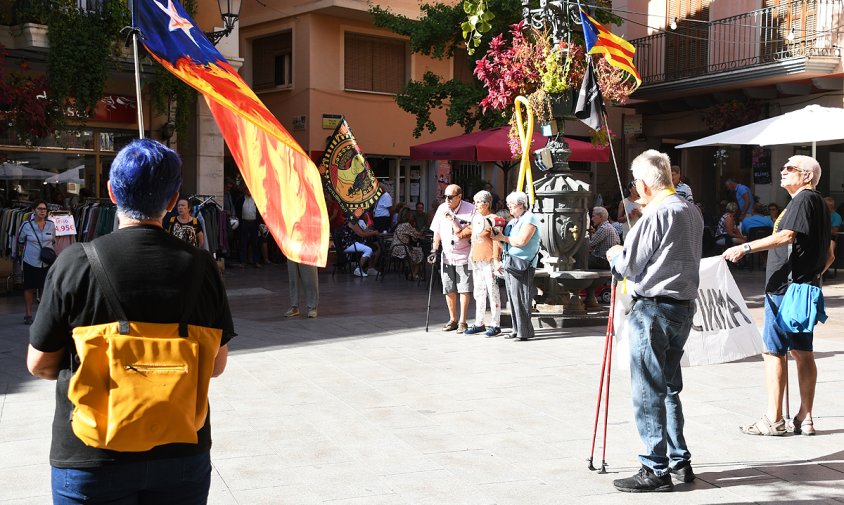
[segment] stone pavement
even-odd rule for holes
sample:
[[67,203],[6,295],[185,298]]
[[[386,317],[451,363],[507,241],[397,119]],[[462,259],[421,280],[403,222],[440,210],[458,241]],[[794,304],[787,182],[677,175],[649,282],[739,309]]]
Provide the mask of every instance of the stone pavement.
[[[818,436],[748,437],[736,427],[761,415],[765,401],[761,358],[685,369],[686,432],[698,481],[676,486],[674,494],[634,495],[615,492],[611,480],[635,473],[640,442],[632,421],[627,372],[613,373],[607,448],[608,476],[587,470],[605,327],[537,331],[537,339],[526,342],[440,332],[446,313],[442,296],[432,296],[431,332],[424,332],[427,288],[389,274],[384,282],[325,271],[320,274],[321,302],[318,319],[283,320],[288,300],[285,266],[273,264],[265,269],[230,270],[225,277],[239,335],[233,342],[227,371],[212,383],[213,473],[210,503],[217,504],[450,505],[666,503],[844,503],[844,335],[844,284],[833,280],[825,289],[830,322],[820,327],[816,338],[819,378],[815,416]],[[49,504],[49,450],[54,384],[29,377],[24,367],[27,329],[22,323],[22,296],[0,296],[0,504]],[[737,281],[760,323],[761,272],[736,272]],[[797,410],[796,384],[792,380],[791,409]],[[600,438],[595,459],[600,463]]]

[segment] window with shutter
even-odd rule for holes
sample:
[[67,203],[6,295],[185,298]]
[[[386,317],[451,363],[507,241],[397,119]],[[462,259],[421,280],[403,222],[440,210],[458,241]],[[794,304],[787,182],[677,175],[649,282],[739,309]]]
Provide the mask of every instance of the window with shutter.
[[346,33],[344,48],[344,88],[348,90],[367,91],[396,94],[404,89],[407,79],[407,54],[405,42],[400,40],[350,33]]
[[292,31],[287,31],[252,40],[253,70],[253,88],[257,91],[271,89],[292,87],[293,81]]
[[763,24],[763,35],[760,49],[764,62],[785,57],[805,54],[815,47],[818,35],[817,22],[818,4],[817,0],[765,0],[764,5],[766,9]]
[[464,84],[471,84],[474,79],[473,71],[474,71],[473,63],[470,59],[467,50],[463,48],[455,48],[453,56],[453,79]]
[[677,20],[677,29],[670,31],[667,35],[666,66],[666,77],[670,79],[677,79],[692,75],[704,73],[708,64],[708,42],[709,36],[708,29],[710,0],[668,0],[667,5],[667,20]]

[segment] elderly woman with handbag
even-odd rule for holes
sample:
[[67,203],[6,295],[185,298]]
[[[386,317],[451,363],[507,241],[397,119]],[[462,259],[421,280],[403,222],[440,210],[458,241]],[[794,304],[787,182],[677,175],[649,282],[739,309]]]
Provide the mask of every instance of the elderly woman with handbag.
[[33,203],[33,213],[30,219],[22,224],[17,234],[18,253],[17,257],[21,259],[23,264],[25,310],[24,323],[28,325],[33,322],[32,307],[35,296],[35,291],[43,289],[48,269],[56,259],[55,244],[55,224],[47,219],[47,203],[43,200],[38,200]]
[[504,267],[506,272],[505,281],[510,307],[513,331],[507,338],[519,338],[519,340],[527,340],[535,336],[530,314],[532,303],[532,283],[537,264],[540,243],[539,218],[528,209],[528,197],[524,192],[516,191],[506,197],[507,206],[513,218],[506,227],[503,234],[492,235],[492,239],[505,243]]

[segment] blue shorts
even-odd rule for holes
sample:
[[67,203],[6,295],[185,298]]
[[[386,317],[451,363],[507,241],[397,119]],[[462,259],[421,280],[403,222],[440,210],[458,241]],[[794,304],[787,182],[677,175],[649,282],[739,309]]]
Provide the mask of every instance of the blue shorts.
[[764,327],[763,326],[762,338],[766,353],[780,356],[784,355],[790,350],[813,351],[813,333],[792,333],[782,330],[776,323],[777,314],[784,295],[778,295],[766,293],[765,298]]

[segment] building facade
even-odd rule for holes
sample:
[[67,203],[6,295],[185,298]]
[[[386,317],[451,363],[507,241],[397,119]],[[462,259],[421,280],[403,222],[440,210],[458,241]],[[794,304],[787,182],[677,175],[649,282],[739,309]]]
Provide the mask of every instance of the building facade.
[[[152,105],[149,83],[155,78],[153,65],[147,60],[141,67],[142,94],[139,100],[136,93],[131,49],[125,49],[114,66],[107,66],[107,78],[102,98],[98,101],[94,115],[82,121],[74,117],[72,110],[63,111],[64,121],[62,129],[33,135],[25,134],[28,124],[16,123],[7,109],[4,127],[0,129],[0,161],[6,169],[0,176],[0,206],[21,205],[36,199],[44,199],[51,203],[78,204],[87,200],[107,200],[106,182],[111,163],[120,148],[139,136],[138,107],[143,118],[144,136],[165,142],[182,154],[184,165],[184,193],[223,196],[224,144],[203,100],[198,99],[183,139],[174,133],[172,106],[160,111]],[[39,2],[28,0],[8,0],[0,3],[0,44],[3,48],[2,76],[9,83],[18,83],[16,95],[30,95],[7,100],[6,107],[32,107],[36,116],[44,110],[38,105],[48,97],[44,80],[51,48],[47,14],[41,20],[33,9]],[[199,0],[195,2],[197,23],[204,31],[214,31],[222,22],[216,0]],[[240,66],[236,28],[231,35],[222,39],[217,47],[235,66]],[[104,6],[102,1],[80,0],[77,7],[85,12],[96,12]],[[122,40],[122,36],[115,32],[114,37]]]
[[[706,208],[717,213],[719,202],[730,198],[723,183],[729,177],[750,187],[761,203],[785,204],[787,195],[779,187],[779,170],[790,155],[810,152],[810,146],[717,146],[675,150],[676,145],[814,104],[830,107],[844,107],[844,70],[841,56],[842,0],[738,0],[726,3],[709,0],[615,0],[612,7],[625,21],[618,31],[637,48],[635,63],[644,80],[623,117],[623,157],[627,162],[644,149],[653,148],[668,152]],[[844,144],[818,146],[817,157],[824,171],[819,190],[840,202],[844,201]]]

